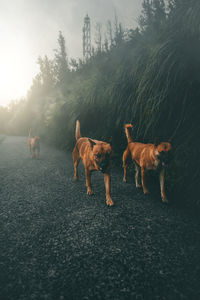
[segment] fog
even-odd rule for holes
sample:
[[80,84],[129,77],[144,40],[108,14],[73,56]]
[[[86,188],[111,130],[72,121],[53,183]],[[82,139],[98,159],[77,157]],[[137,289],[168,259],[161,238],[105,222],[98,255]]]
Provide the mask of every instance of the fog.
[[140,13],[142,0],[109,0],[60,0],[56,1],[52,0],[0,0],[0,33],[1,37],[0,60],[0,79],[1,83],[0,98],[0,105],[6,105],[10,100],[25,96],[27,91],[31,85],[32,79],[38,72],[38,67],[36,63],[38,56],[42,56],[46,54],[53,57],[54,50],[57,46],[57,39],[59,30],[61,30],[65,38],[66,42],[67,53],[70,58],[77,58],[82,57],[82,29],[84,16],[87,14],[91,17],[92,38],[95,34],[94,30],[96,23],[106,24],[107,20],[113,20],[116,13],[119,20],[126,27],[135,27],[137,23],[137,19]]

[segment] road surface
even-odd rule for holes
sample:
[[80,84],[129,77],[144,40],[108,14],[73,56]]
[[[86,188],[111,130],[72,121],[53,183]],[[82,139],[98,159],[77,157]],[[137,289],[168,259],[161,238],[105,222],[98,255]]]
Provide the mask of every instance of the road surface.
[[84,168],[80,166],[80,182],[73,182],[73,172],[72,155],[41,144],[41,160],[30,160],[25,137],[6,137],[0,145],[0,300],[11,300],[54,300],[75,299],[80,300],[95,299],[128,299],[144,300],[200,299],[200,221],[188,215],[184,211],[169,205],[164,205],[159,198],[152,196],[145,197],[141,190],[137,191],[130,175],[128,184],[122,183],[122,170],[112,169],[112,198],[115,203],[115,207],[107,207],[105,201],[103,177],[100,173],[93,173],[92,180],[95,196],[86,195]]

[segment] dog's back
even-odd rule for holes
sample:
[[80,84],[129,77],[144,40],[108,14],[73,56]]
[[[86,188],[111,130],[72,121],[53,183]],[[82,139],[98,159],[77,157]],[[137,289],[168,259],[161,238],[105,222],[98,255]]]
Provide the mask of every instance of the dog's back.
[[150,163],[154,154],[155,148],[156,148],[154,144],[146,144],[138,142],[134,142],[132,139],[131,134],[132,124],[126,124],[125,127],[125,132],[127,139],[128,144],[126,150],[126,156],[128,156],[132,158],[137,164],[141,166],[145,165],[149,165],[149,161]]
[[36,137],[32,138],[32,144],[35,149],[38,149],[40,146],[40,137],[38,136],[34,136]]

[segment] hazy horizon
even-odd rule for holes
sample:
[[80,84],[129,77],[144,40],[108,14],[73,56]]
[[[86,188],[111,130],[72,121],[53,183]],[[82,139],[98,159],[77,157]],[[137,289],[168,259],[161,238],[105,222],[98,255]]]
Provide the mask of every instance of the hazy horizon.
[[94,29],[97,22],[104,24],[109,20],[113,21],[115,12],[125,28],[132,28],[136,27],[138,17],[141,11],[141,4],[142,0],[135,0],[133,5],[133,0],[124,0],[123,3],[119,0],[113,0],[109,1],[103,0],[99,1],[95,0],[87,0],[83,2],[80,0],[58,0],[56,3],[52,0],[14,0],[0,0],[0,29],[2,45],[0,49],[0,76],[1,80],[0,101],[0,105],[7,106],[10,101],[25,97],[34,77],[39,72],[39,67],[36,62],[38,57],[47,55],[51,58],[54,54],[54,49],[57,48],[57,40],[60,29],[65,37],[68,58],[82,58],[82,35],[83,19],[87,13],[91,20],[91,30],[93,39],[96,31]]

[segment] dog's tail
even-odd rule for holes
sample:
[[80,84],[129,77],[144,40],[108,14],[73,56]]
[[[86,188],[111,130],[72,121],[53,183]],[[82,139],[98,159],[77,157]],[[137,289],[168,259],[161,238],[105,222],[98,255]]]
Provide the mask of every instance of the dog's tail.
[[77,141],[79,138],[81,138],[80,127],[80,123],[78,119],[76,122],[76,124],[75,137]]
[[133,124],[125,124],[124,128],[125,126],[125,132],[127,139],[128,143],[134,142],[133,141],[131,137],[131,132],[130,132],[133,126],[131,125]]
[[29,133],[28,137],[31,138],[31,128],[29,129]]

